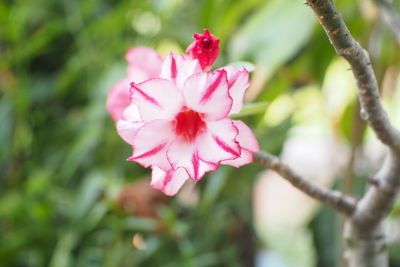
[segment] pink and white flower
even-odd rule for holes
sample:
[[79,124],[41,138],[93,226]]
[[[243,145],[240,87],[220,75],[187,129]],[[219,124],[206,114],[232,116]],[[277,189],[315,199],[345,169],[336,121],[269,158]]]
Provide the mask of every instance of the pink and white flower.
[[242,92],[248,85],[247,71],[235,71],[231,68],[227,68],[231,75],[224,69],[220,69],[213,72],[203,72],[199,71],[198,61],[189,59],[178,55],[170,54],[164,61],[161,74],[162,78],[153,78],[140,83],[132,83],[131,91],[133,108],[127,108],[123,117],[131,120],[123,119],[118,122],[117,127],[120,136],[133,146],[133,155],[128,159],[137,162],[145,167],[151,166],[153,170],[152,179],[152,186],[163,191],[169,195],[174,195],[188,178],[198,182],[207,172],[216,170],[221,163],[238,167],[252,161],[252,152],[258,150],[258,145],[249,128],[240,121],[234,121],[229,118],[229,114],[240,111],[243,96]]
[[[195,35],[196,41],[189,46],[190,56],[170,54],[163,61],[154,50],[143,48],[129,50],[126,57],[129,64],[127,77],[116,84],[110,92],[107,103],[107,107],[114,119],[118,119],[116,126],[120,137],[133,147],[132,155],[129,159],[152,169],[152,177],[151,186],[162,191],[168,195],[175,195],[188,178],[197,182],[208,172],[216,170],[221,163],[238,167],[253,161],[253,152],[258,150],[258,143],[251,131],[243,122],[230,119],[228,115],[241,112],[244,92],[249,84],[247,69],[239,70],[229,66],[210,72],[205,70],[211,67],[218,55],[218,40],[206,30],[204,34]],[[127,80],[131,81],[130,91],[126,86]]]

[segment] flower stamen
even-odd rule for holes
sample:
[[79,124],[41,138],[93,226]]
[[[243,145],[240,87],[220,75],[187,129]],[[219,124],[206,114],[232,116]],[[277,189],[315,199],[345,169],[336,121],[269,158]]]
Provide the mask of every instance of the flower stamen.
[[191,110],[184,110],[186,111],[182,111],[176,115],[175,120],[175,131],[177,135],[183,137],[184,139],[185,140],[189,142],[194,140],[199,134],[203,132],[206,126],[206,125],[201,116],[198,112]]

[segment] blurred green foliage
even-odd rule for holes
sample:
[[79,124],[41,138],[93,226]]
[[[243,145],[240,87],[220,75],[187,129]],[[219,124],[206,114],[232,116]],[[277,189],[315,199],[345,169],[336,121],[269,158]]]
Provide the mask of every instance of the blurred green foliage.
[[[128,184],[148,176],[149,171],[126,160],[131,150],[117,135],[114,126],[104,107],[108,88],[125,75],[124,53],[132,46],[148,45],[165,54],[169,51],[183,51],[191,41],[192,34],[208,28],[221,39],[221,55],[216,64],[220,66],[236,61],[248,61],[256,66],[252,81],[258,85],[252,101],[241,118],[253,128],[264,150],[278,155],[292,128],[301,124],[296,118],[296,109],[289,111],[281,120],[272,125],[265,116],[265,109],[282,95],[289,97],[307,85],[321,87],[326,77],[326,69],[336,57],[332,48],[309,8],[300,1],[284,0],[261,1],[207,0],[200,1],[168,0],[137,1],[95,0],[2,0],[0,7],[0,266],[58,267],[73,266],[252,266],[260,248],[274,249],[274,243],[255,234],[252,208],[252,189],[261,168],[249,165],[238,169],[224,167],[197,183],[198,199],[192,206],[174,196],[163,205],[154,207],[157,217],[145,218],[121,211],[117,203],[118,193]],[[399,67],[398,46],[382,24],[359,11],[357,1],[338,0],[337,3],[356,38],[368,48],[372,39],[377,48],[373,58],[381,80],[388,66]],[[303,256],[323,266],[334,266],[337,262],[338,237],[337,228],[340,224],[331,210],[325,208],[314,215],[306,239],[317,253]],[[357,109],[355,100],[347,105],[336,126],[338,137],[343,144],[350,145]],[[358,192],[362,191],[366,173],[356,174]]]

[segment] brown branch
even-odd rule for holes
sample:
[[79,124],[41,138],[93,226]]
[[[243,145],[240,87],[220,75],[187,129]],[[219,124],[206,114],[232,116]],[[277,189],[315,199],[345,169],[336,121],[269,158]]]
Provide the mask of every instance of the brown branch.
[[347,228],[352,230],[347,232],[347,248],[346,253],[348,261],[350,267],[375,266],[384,267],[388,265],[387,258],[387,253],[382,235],[381,223],[393,206],[397,194],[400,188],[400,132],[392,126],[380,102],[377,81],[371,65],[369,55],[351,35],[343,20],[341,15],[334,5],[332,0],[307,0],[322,25],[338,55],[342,56],[350,63],[357,85],[362,117],[366,120],[378,137],[389,149],[389,153],[384,164],[373,180],[373,184],[357,204],[355,210],[347,224]]
[[377,226],[387,215],[394,204],[396,196],[400,188],[400,155],[395,152],[391,151],[387,157],[382,167],[373,179],[373,183],[361,200],[358,203],[355,211],[352,217],[353,219],[353,223],[361,230],[365,230],[367,231]]
[[[353,73],[356,79],[359,92],[359,98],[363,115],[380,140],[390,148],[391,152],[387,159],[387,163],[378,174],[378,179],[384,186],[370,188],[365,196],[358,205],[357,211],[353,216],[353,221],[358,224],[360,228],[373,228],[386,216],[390,209],[396,195],[387,188],[392,187],[395,193],[398,189],[400,176],[400,151],[399,147],[400,141],[400,133],[393,127],[389,121],[386,113],[383,109],[379,97],[379,92],[377,83],[374,72],[370,63],[369,55],[351,35],[343,20],[341,15],[334,5],[332,0],[309,0],[310,5],[320,21],[337,53],[342,56],[349,62],[352,67]],[[368,205],[363,205],[363,203],[368,203]]]
[[355,78],[357,82],[362,118],[366,120],[381,141],[396,150],[400,152],[400,132],[392,126],[380,102],[378,86],[376,78],[367,51],[362,48],[358,42],[352,37],[339,12],[334,5],[332,0],[308,0],[309,5],[313,9],[336,51],[337,54],[345,58],[351,66]]
[[343,235],[347,246],[346,250],[343,255],[347,262],[347,267],[384,267],[388,266],[388,258],[384,233],[382,225],[380,224],[372,231],[365,233],[361,232],[353,226],[352,222],[346,221]]
[[331,206],[337,210],[347,215],[351,215],[355,208],[356,204],[356,200],[349,196],[344,195],[340,192],[331,190],[327,188],[321,187],[310,182],[306,179],[301,176],[294,171],[287,165],[283,163],[276,157],[272,155],[265,152],[254,152],[255,162],[264,167],[269,168],[275,171],[279,174],[290,183],[297,188],[303,192],[311,197],[327,204]]
[[374,2],[377,6],[379,10],[379,12],[383,20],[392,32],[398,44],[400,44],[400,17],[399,15],[394,9],[390,2],[386,0],[374,0]]

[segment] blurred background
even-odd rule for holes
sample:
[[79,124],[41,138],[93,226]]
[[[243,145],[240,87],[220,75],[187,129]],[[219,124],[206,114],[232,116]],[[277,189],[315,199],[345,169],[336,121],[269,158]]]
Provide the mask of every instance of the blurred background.
[[[290,186],[275,174],[254,165],[245,166],[239,169],[224,166],[209,174],[195,186],[189,182],[176,197],[167,197],[149,187],[149,170],[126,160],[132,149],[120,139],[105,108],[107,89],[126,74],[124,56],[129,47],[144,45],[152,47],[164,55],[171,51],[182,52],[192,41],[192,35],[208,27],[221,41],[221,53],[215,68],[228,64],[245,65],[255,70],[251,73],[252,84],[246,95],[246,108],[237,118],[246,122],[255,132],[263,150],[280,156],[296,170],[316,183],[359,196],[364,192],[367,179],[380,167],[384,150],[360,118],[354,82],[348,64],[338,58],[310,9],[300,0],[251,0],[245,1],[223,0],[120,0],[1,0],[0,5],[0,266],[20,267],[115,266],[255,266],[271,267],[301,266],[342,266],[341,253],[343,242],[341,238],[342,218],[331,209],[314,202]],[[337,4],[354,36],[370,53],[382,91],[384,104],[396,125],[400,127],[400,106],[399,45],[372,2],[336,0]],[[391,213],[386,225],[392,266],[400,266],[400,202]]]

